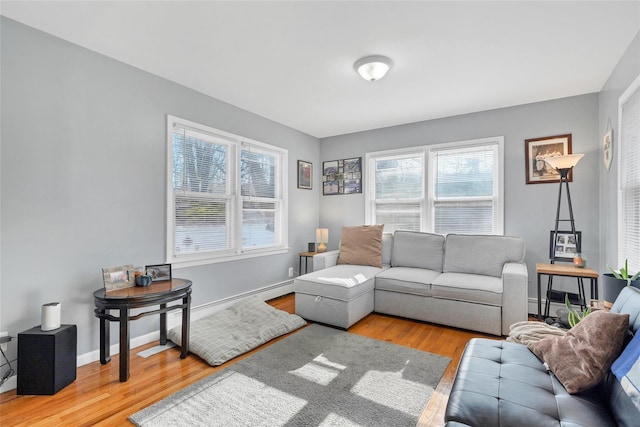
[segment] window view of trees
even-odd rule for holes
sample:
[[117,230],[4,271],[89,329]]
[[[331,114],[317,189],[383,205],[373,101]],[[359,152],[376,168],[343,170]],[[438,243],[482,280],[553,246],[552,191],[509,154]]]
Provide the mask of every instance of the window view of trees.
[[[213,252],[227,252],[247,248],[251,249],[272,247],[281,243],[278,235],[282,205],[280,185],[282,178],[278,175],[281,162],[279,153],[253,144],[236,142],[175,126],[172,133],[172,165],[171,178],[173,193],[173,252],[175,256]],[[238,179],[233,171],[239,171]],[[241,221],[240,227],[236,226]]]

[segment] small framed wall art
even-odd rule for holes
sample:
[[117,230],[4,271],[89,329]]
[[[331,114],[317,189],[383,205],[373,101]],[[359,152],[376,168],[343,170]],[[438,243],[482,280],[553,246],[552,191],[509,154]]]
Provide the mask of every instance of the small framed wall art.
[[298,181],[297,187],[301,189],[307,189],[312,190],[313,172],[313,166],[311,162],[304,161],[302,160],[298,160]]
[[607,133],[603,136],[603,158],[606,169],[610,171],[611,164],[613,157],[613,129],[609,129]]
[[358,193],[362,193],[362,157],[353,158],[323,162],[323,195],[351,194]]
[[[526,184],[550,183],[559,182],[560,178],[560,174],[546,163],[545,159],[552,157],[570,154],[572,153],[571,142],[571,134],[562,135],[525,140],[526,178]],[[572,182],[572,171],[568,176],[568,180]]]

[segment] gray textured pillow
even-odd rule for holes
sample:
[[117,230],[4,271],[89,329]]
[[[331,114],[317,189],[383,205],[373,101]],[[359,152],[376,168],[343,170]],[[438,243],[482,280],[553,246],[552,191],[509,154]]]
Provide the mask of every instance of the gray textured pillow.
[[620,353],[627,332],[629,321],[629,315],[612,313],[602,310],[598,310],[584,318],[563,337],[548,338],[528,345],[528,348],[542,360],[543,360],[569,393],[574,394],[588,389],[599,383]]
[[[198,320],[191,323],[190,328],[189,350],[203,359],[213,366],[219,365],[235,357],[253,349],[277,337],[304,326],[306,322],[300,317],[275,308],[255,297],[251,297],[236,303],[230,307]],[[181,333],[181,326],[177,326],[168,331],[168,338],[179,346],[182,340]]]

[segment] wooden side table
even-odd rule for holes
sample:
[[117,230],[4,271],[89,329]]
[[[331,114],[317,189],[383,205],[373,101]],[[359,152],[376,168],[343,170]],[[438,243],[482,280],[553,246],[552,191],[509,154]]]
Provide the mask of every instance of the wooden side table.
[[[110,354],[110,336],[109,321],[119,322],[120,341],[119,362],[120,360],[119,372],[120,382],[126,382],[129,377],[129,352],[130,348],[129,333],[129,322],[149,315],[160,314],[160,344],[164,345],[167,341],[167,330],[166,313],[171,310],[182,309],[182,331],[181,358],[187,358],[189,347],[189,330],[191,291],[192,281],[183,279],[174,278],[170,280],[153,282],[148,287],[132,287],[106,292],[104,288],[99,289],[94,292],[95,316],[100,319],[100,364],[107,364],[111,359]],[[147,307],[159,305],[158,309],[144,312],[131,316],[130,309]],[[167,303],[182,300],[182,302],[168,307]],[[109,310],[117,310],[118,316],[109,314]]]
[[299,272],[301,276],[302,274],[303,257],[305,260],[305,274],[309,273],[308,268],[308,261],[311,257],[312,260],[314,258],[312,257],[320,252],[303,252],[299,253]]
[[[586,278],[590,279],[590,287],[591,299],[598,299],[598,283],[599,273],[592,269],[586,268],[577,268],[571,265],[536,263],[537,280],[538,314],[538,318],[542,320],[541,293],[541,276],[546,274],[549,278],[546,295],[545,310],[544,317],[548,316],[551,299],[558,300],[552,296],[553,292],[552,286],[553,276],[575,277],[578,282],[578,295],[580,300],[580,304],[584,306],[588,306],[585,296],[583,279]],[[563,302],[564,298],[559,301]]]

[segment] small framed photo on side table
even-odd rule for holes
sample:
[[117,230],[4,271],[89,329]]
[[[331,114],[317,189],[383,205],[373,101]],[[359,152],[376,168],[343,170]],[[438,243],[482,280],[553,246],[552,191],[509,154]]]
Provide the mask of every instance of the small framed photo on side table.
[[147,272],[147,275],[151,276],[153,282],[158,281],[171,280],[172,278],[171,264],[160,264],[158,265],[147,265],[145,268]]

